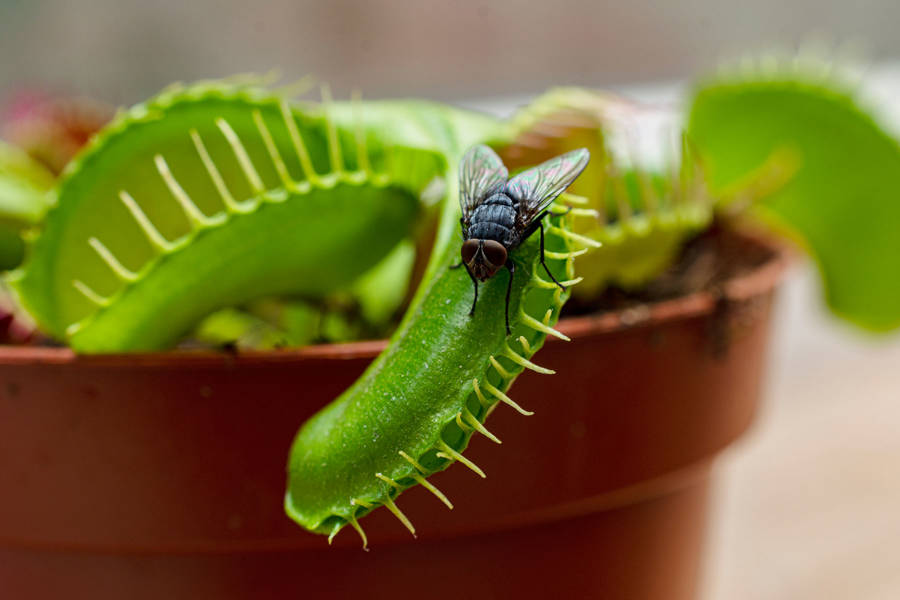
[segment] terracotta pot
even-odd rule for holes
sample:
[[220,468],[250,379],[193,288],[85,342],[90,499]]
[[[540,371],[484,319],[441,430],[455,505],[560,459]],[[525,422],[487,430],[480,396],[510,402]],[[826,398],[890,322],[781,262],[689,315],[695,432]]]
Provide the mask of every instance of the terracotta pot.
[[[551,377],[527,373],[513,386],[514,399],[537,414],[528,418],[500,407],[488,424],[503,441],[502,447],[476,438],[468,454],[489,473],[485,481],[457,465],[432,480],[456,505],[450,512],[424,489],[405,492],[398,503],[419,529],[417,541],[384,509],[363,520],[372,550],[366,553],[349,527],[329,549],[324,538],[300,531],[282,512],[286,457],[293,435],[301,423],[350,384],[384,345],[380,341],[259,354],[175,353],[78,357],[63,348],[0,348],[0,596],[19,600],[70,599],[419,598],[524,598],[685,599],[694,597],[702,548],[711,460],[751,424],[758,404],[773,291],[783,271],[784,251],[773,248],[769,260],[723,286],[725,301],[702,293],[636,310],[566,320],[560,327],[574,339],[571,343],[549,342],[537,361],[560,372]],[[715,341],[727,336],[727,352]]]

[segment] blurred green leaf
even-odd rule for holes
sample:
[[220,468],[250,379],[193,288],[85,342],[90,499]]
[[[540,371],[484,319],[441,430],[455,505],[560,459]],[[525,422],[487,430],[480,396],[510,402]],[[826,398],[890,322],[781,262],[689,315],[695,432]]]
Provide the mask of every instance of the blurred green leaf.
[[386,327],[399,308],[407,294],[416,251],[412,240],[407,239],[401,241],[385,258],[362,276],[353,286],[351,293],[359,303],[362,315],[369,324],[383,333],[387,333]]
[[0,142],[0,221],[22,225],[30,225],[39,223],[50,206],[52,199],[48,193],[56,180],[49,171],[16,147]]
[[233,345],[238,348],[259,350],[288,345],[285,334],[263,319],[237,309],[228,308],[216,311],[205,318],[194,331],[193,338],[204,345],[220,346]]
[[828,83],[807,81],[795,72],[781,77],[744,75],[741,80],[707,82],[697,89],[690,108],[688,131],[691,139],[700,151],[713,193],[725,192],[784,148],[796,153],[798,161],[794,178],[755,205],[752,212],[801,241],[819,264],[828,303],[835,313],[865,328],[882,332],[900,324],[900,147],[848,94]]
[[32,159],[23,151],[13,146],[0,142],[0,270],[8,270],[17,267],[24,259],[25,243],[22,237],[22,230],[41,222],[52,201],[51,189],[55,180],[54,176],[41,165]]

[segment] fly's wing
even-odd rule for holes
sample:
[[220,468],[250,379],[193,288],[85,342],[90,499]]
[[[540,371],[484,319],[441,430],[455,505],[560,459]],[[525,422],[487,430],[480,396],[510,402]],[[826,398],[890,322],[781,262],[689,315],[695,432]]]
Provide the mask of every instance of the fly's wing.
[[484,145],[476,145],[469,149],[461,161],[459,169],[459,176],[460,194],[459,199],[464,222],[468,223],[471,215],[475,208],[491,195],[500,190],[507,180],[508,172],[498,155],[490,148]]
[[542,212],[562,193],[568,188],[587,166],[590,156],[587,149],[581,148],[556,157],[514,176],[506,186],[506,191],[513,200],[519,202],[519,225],[523,228]]

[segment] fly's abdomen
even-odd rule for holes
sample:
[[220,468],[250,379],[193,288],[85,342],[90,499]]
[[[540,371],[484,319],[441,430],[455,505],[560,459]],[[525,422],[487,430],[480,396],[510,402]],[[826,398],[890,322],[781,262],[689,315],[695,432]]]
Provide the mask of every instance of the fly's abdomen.
[[494,240],[505,244],[510,238],[515,222],[516,210],[512,200],[504,194],[496,194],[486,200],[473,211],[468,232],[468,237],[476,239]]

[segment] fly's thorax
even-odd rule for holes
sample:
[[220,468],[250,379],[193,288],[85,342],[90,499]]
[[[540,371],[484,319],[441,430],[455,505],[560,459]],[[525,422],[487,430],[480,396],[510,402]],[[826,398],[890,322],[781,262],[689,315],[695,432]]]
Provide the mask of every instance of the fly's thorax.
[[472,238],[496,241],[506,245],[512,237],[512,233],[516,222],[516,208],[513,200],[504,194],[498,193],[488,198],[473,211],[468,234]]

